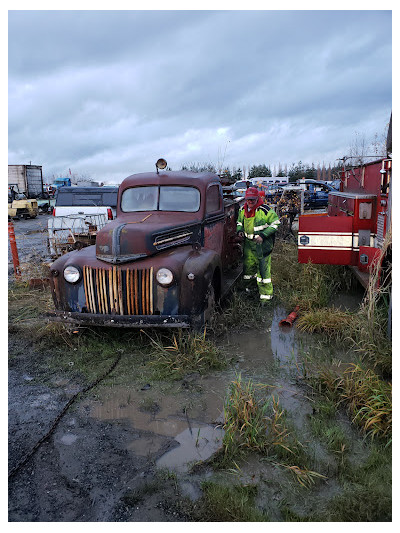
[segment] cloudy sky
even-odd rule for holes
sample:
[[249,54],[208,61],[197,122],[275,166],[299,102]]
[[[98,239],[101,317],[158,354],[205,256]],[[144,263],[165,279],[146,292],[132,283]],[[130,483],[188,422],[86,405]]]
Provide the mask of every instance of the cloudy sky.
[[9,143],[8,164],[42,164],[46,181],[69,171],[97,180],[117,183],[132,173],[153,170],[156,159],[163,156],[173,170],[179,170],[183,164],[206,163],[232,168],[264,163],[271,166],[298,163],[332,163],[347,153],[356,133],[368,142],[376,135],[383,136],[392,108],[392,58],[391,11],[266,11],[159,11],[22,11],[9,11],[8,24]]

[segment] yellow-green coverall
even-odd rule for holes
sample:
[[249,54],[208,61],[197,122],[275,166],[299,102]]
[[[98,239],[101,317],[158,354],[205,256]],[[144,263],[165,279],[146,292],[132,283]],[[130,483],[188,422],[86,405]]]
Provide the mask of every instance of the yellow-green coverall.
[[[251,279],[256,279],[261,301],[272,299],[273,293],[273,287],[271,279],[271,254],[274,244],[275,238],[275,234],[280,224],[279,218],[273,209],[266,205],[262,205],[257,208],[253,217],[246,218],[244,214],[244,208],[240,209],[237,222],[236,232],[244,232],[244,241],[243,258],[244,262],[243,279],[249,283]],[[259,244],[253,239],[258,235],[262,236],[263,241]]]

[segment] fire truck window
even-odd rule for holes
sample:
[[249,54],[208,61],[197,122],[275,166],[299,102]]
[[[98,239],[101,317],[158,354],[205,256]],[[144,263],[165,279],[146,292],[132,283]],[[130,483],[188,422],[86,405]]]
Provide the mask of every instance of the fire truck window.
[[123,193],[121,201],[121,209],[125,212],[148,211],[153,211],[157,210],[158,192],[158,186],[149,186],[147,187],[135,187],[127,189]]
[[219,186],[217,185],[213,185],[207,190],[206,207],[206,213],[211,213],[219,210],[220,208],[220,197]]
[[372,211],[372,204],[369,202],[364,202],[359,204],[359,218],[362,219],[371,219]]
[[193,187],[173,186],[160,186],[160,195],[159,210],[166,211],[197,212],[200,206],[200,194],[199,190]]

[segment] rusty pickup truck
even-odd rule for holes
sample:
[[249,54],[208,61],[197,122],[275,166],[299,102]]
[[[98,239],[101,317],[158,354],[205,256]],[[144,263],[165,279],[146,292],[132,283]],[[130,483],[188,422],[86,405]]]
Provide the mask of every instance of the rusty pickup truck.
[[220,178],[212,173],[195,173],[188,171],[167,171],[165,159],[156,163],[156,171],[131,175],[121,183],[118,194],[116,219],[106,224],[98,233],[95,245],[67,253],[52,264],[50,281],[55,308],[48,316],[52,319],[78,324],[129,327],[183,327],[202,329],[213,313],[216,302],[226,294],[241,273],[241,248],[236,239],[236,223],[240,199],[224,198]]

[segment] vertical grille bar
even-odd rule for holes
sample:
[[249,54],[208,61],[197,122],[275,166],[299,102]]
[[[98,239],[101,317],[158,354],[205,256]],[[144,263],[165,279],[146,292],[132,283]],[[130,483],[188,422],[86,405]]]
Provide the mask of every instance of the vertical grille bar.
[[117,281],[117,270],[115,266],[114,265],[112,270],[113,276],[113,290],[114,304],[115,312],[120,315],[119,306],[118,294]]
[[84,292],[85,291],[86,306],[89,311],[90,311],[90,307],[88,299],[88,295],[87,280],[87,268],[85,265],[83,268]]
[[102,302],[100,286],[99,281],[99,276],[100,272],[99,269],[94,269],[95,279],[97,298],[97,303],[99,310],[100,313],[103,313],[103,309]]
[[150,270],[150,288],[149,292],[150,304],[150,313],[152,316],[153,312],[153,267],[151,267]]
[[130,275],[131,271],[128,269],[126,272],[126,293],[127,311],[128,315],[131,315],[131,296],[130,279]]
[[122,294],[122,281],[121,270],[117,268],[116,270],[117,272],[117,287],[118,291],[119,309],[119,314],[124,315],[123,297]]
[[136,269],[134,272],[134,285],[135,303],[135,314],[137,315],[139,314],[138,297],[138,273]]
[[142,270],[141,273],[141,281],[140,285],[141,297],[141,313],[139,314],[145,314],[145,282],[146,272]]
[[143,270],[142,273],[142,281],[141,285],[142,299],[142,314],[147,314],[146,303],[146,286],[147,274],[146,270]]
[[93,298],[92,292],[91,277],[91,270],[89,269],[87,269],[88,284],[89,294],[90,309],[92,313],[95,312]]
[[107,271],[103,269],[101,270],[102,274],[102,283],[104,298],[104,303],[105,313],[108,314],[109,312],[107,296],[107,286],[106,281]]
[[111,313],[115,312],[114,301],[113,290],[112,271],[113,270],[109,270],[108,272],[108,276],[109,294],[110,311]]
[[134,290],[134,273],[135,272],[131,271],[130,279],[131,291],[131,308],[132,314],[135,314],[135,309]]

